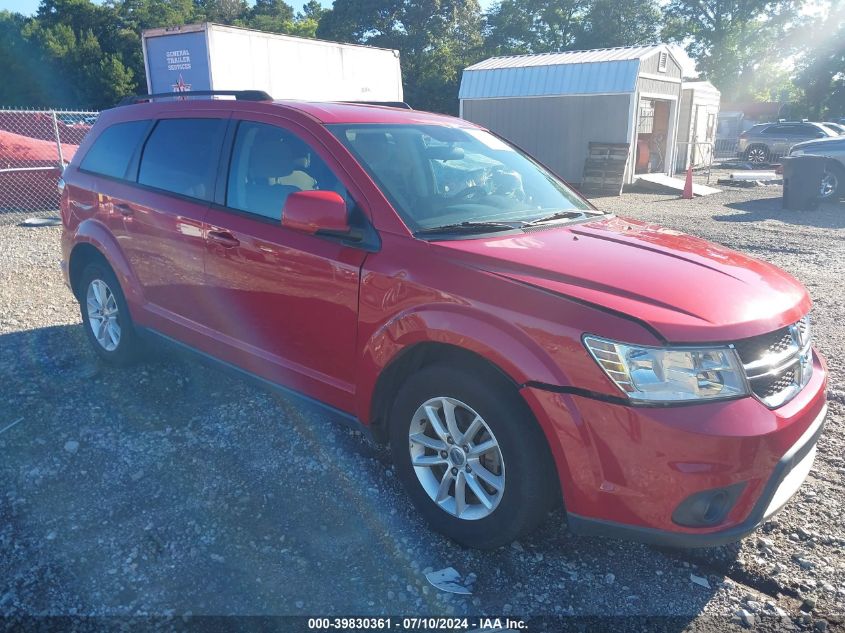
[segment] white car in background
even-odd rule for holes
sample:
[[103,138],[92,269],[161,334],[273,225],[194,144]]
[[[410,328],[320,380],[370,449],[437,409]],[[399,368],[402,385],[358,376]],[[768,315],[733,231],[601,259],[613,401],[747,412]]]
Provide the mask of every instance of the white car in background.
[[821,184],[820,198],[828,200],[834,200],[845,197],[845,137],[834,137],[802,142],[793,146],[789,152],[790,156],[810,155],[827,157],[829,159],[825,167],[825,173]]

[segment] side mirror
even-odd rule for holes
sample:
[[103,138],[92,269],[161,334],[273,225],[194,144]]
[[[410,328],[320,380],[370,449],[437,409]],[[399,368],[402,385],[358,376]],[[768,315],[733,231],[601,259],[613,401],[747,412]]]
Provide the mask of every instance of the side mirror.
[[282,225],[290,229],[312,235],[319,234],[338,236],[351,236],[352,231],[349,223],[347,206],[342,197],[334,191],[315,191],[302,191],[289,194],[284,205],[282,215]]

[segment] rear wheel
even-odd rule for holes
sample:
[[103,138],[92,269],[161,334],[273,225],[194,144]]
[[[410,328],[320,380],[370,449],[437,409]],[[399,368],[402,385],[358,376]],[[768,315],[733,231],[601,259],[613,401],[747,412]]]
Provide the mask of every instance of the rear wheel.
[[757,165],[765,164],[769,162],[769,153],[768,149],[765,145],[755,144],[748,148],[745,155],[746,160],[751,163]]
[[492,380],[447,366],[428,366],[411,377],[400,390],[392,410],[390,424],[390,444],[397,472],[418,510],[434,529],[469,547],[488,549],[508,543],[536,527],[559,497],[557,477],[543,434],[514,389],[503,380]]
[[101,358],[110,363],[120,365],[128,364],[136,360],[140,354],[140,346],[121,287],[112,270],[105,263],[95,262],[87,265],[82,274],[80,306],[83,326],[95,352]]

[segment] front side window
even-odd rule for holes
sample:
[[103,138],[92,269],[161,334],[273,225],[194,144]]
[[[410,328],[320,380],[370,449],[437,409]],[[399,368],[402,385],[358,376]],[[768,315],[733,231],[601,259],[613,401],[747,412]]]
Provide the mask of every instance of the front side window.
[[134,153],[144,137],[151,124],[148,119],[115,124],[104,130],[97,138],[81,162],[80,169],[97,174],[118,178],[124,178],[128,167]]
[[271,125],[253,122],[241,122],[236,134],[229,171],[226,203],[228,207],[252,213],[280,221],[284,204],[288,195],[295,192],[313,190],[333,190],[346,197],[346,192],[340,181],[320,157],[303,141],[287,130]]
[[516,227],[560,212],[575,211],[595,212],[592,207],[556,177],[527,156],[488,132],[473,128],[457,128],[434,125],[376,125],[333,125],[331,130],[353,153],[387,196],[410,229],[415,232],[462,223],[511,223]]
[[163,119],[158,122],[144,147],[139,170],[138,183],[205,201],[213,200],[215,177],[220,154],[220,149],[227,122],[223,119],[203,118],[199,119]]

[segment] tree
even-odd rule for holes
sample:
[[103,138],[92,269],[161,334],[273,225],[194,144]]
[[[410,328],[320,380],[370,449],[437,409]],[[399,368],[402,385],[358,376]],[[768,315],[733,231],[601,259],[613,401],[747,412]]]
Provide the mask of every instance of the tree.
[[23,33],[26,26],[31,20],[19,14],[0,10],[0,66],[3,70],[3,81],[0,81],[0,103],[6,106],[22,106],[29,107],[46,103],[49,99],[44,89],[47,84],[45,68],[39,64],[40,50],[25,37]]
[[788,34],[802,23],[800,12],[805,0],[671,0],[664,10],[667,19],[663,34],[667,39],[684,44],[691,57],[696,60],[699,69],[721,90],[723,101],[730,101],[750,97],[749,86],[759,85],[766,75],[757,76],[761,62],[769,58],[774,50],[782,60],[795,51],[789,44]]
[[171,27],[195,22],[199,20],[197,8],[192,0],[109,0],[106,5],[111,7],[118,18],[121,27],[131,29],[137,37],[142,30],[163,27]]
[[835,6],[831,16],[808,25],[807,36],[813,35],[815,45],[800,59],[795,83],[804,93],[799,105],[804,115],[817,120],[832,118],[845,117],[845,5]]
[[415,107],[445,112],[457,112],[457,90],[462,69],[481,55],[481,13],[477,0],[335,0],[333,8],[324,14],[317,30],[317,37],[338,41],[366,44],[397,49],[400,53],[406,100]]
[[245,0],[196,0],[200,12],[206,21],[231,25],[247,19],[250,12],[249,6]]
[[283,0],[257,0],[255,6],[251,9],[246,24],[250,28],[270,32],[287,34],[315,38],[319,22],[325,10],[316,0],[311,0],[303,6],[302,11],[295,14],[293,7],[288,4]]
[[579,49],[603,48],[653,44],[659,42],[659,32],[661,21],[661,11],[655,0],[627,0],[623,2],[616,0],[592,0],[584,16],[583,32],[577,43]]
[[294,10],[292,6],[288,4],[283,0],[257,0],[251,11],[251,16],[257,16],[262,15],[274,17],[289,21],[294,20]]
[[486,50],[493,55],[502,55],[561,51],[573,49],[582,33],[584,16],[589,4],[588,0],[502,0],[487,14],[486,37]]

